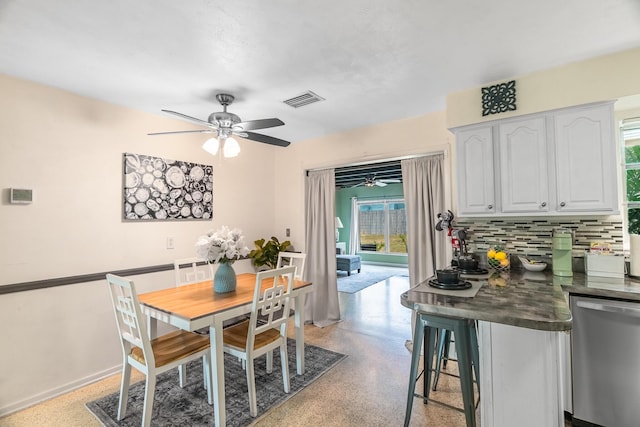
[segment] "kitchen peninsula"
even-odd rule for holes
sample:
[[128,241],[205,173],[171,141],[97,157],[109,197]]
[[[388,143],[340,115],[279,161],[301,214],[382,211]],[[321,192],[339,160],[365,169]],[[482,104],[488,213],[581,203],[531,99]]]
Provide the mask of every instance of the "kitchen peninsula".
[[512,270],[503,280],[493,281],[478,278],[481,287],[475,297],[469,298],[431,293],[425,281],[401,295],[401,304],[416,311],[436,315],[474,319],[478,321],[480,364],[481,425],[502,426],[564,426],[563,413],[570,401],[571,377],[569,358],[569,332],[574,326],[567,295],[595,297],[640,303],[640,280],[633,278],[617,279],[589,276],[576,272],[572,277],[557,277],[548,272],[531,272]]
[[564,368],[561,348],[565,332],[572,328],[571,313],[561,285],[554,282],[550,275],[537,274],[533,281],[525,272],[512,272],[500,286],[491,285],[487,279],[481,279],[482,285],[475,297],[469,298],[431,293],[425,281],[401,295],[401,305],[419,312],[446,317],[458,317],[478,320],[478,334],[480,350],[480,387],[481,425],[500,426],[564,426],[562,399]]

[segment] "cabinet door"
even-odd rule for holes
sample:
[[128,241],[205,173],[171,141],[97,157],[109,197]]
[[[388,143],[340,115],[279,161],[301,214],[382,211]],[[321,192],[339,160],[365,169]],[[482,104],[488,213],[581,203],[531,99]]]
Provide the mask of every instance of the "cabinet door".
[[549,186],[547,160],[547,142],[545,120],[544,116],[530,119],[504,123],[499,126],[499,142],[501,173],[501,190],[502,212],[548,212]]
[[612,104],[603,105],[556,113],[554,119],[557,166],[557,211],[562,212],[617,211],[617,180],[615,158],[615,139],[613,133],[613,113]]
[[457,167],[459,214],[463,215],[468,214],[495,214],[494,170],[493,151],[493,135],[491,126],[461,130],[457,134]]

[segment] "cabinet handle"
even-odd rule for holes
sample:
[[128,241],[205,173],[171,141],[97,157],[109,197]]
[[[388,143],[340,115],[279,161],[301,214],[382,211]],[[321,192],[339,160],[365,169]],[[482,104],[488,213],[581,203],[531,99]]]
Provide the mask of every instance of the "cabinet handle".
[[541,205],[541,207],[546,207],[547,203],[546,202],[542,202]]
[[488,209],[490,210],[493,209],[493,205],[488,205]]
[[563,207],[567,204],[565,202],[561,202],[560,205],[562,207]]

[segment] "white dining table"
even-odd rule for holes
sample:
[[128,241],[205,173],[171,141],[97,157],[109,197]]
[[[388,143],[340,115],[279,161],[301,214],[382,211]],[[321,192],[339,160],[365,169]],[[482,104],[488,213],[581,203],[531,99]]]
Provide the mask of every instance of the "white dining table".
[[[148,326],[152,337],[157,336],[157,322],[161,321],[186,331],[193,331],[209,326],[210,334],[214,414],[216,426],[221,427],[226,425],[223,337],[223,321],[242,315],[250,313],[256,280],[256,274],[246,273],[237,275],[237,286],[235,291],[215,294],[211,280],[183,286],[164,289],[138,295],[142,310],[150,321]],[[311,282],[296,280],[292,292],[295,309],[294,319],[296,346],[296,366],[298,375],[302,375],[305,369],[304,362],[304,296],[314,290]]]

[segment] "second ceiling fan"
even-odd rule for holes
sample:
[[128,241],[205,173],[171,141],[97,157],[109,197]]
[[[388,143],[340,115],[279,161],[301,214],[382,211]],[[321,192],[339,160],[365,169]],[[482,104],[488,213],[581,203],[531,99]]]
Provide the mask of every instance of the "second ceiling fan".
[[352,186],[351,188],[362,186],[371,187],[377,186],[380,187],[384,187],[388,185],[386,184],[393,183],[399,183],[402,181],[398,179],[376,179],[376,175],[372,175],[365,178],[365,181]]
[[[261,119],[246,121],[242,121],[238,115],[227,111],[227,107],[234,101],[235,97],[229,94],[221,93],[216,95],[216,98],[223,107],[223,111],[211,113],[206,121],[179,112],[163,109],[162,111],[192,123],[205,127],[207,129],[197,130],[189,130],[157,132],[150,133],[147,135],[160,135],[194,133],[215,133],[217,136],[218,143],[225,143],[232,135],[259,142],[284,147],[290,146],[290,142],[277,138],[259,133],[251,132],[252,130],[263,129],[284,125],[284,122],[276,118]],[[216,144],[215,141],[208,140],[203,148],[208,151],[212,151],[205,145],[210,144]],[[239,153],[239,146],[237,150]]]

